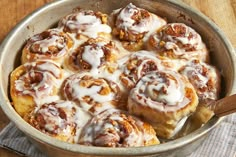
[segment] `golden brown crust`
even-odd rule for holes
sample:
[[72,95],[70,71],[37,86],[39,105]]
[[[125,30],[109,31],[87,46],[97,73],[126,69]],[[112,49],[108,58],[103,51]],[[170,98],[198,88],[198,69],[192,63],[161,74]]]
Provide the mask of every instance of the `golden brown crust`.
[[142,50],[144,47],[144,42],[141,40],[139,40],[135,42],[131,41],[121,41],[123,47],[128,50],[132,52],[139,51],[137,50]]
[[[11,80],[10,94],[13,101],[13,105],[16,110],[23,118],[29,113],[44,99],[48,98],[48,97],[57,95],[59,87],[58,87],[56,82],[61,79],[63,74],[62,73],[61,69],[55,64],[51,62],[39,61],[37,62],[33,62],[22,65],[14,70],[11,74],[10,80]],[[49,66],[47,67],[44,66]],[[49,68],[47,69],[44,68]]]

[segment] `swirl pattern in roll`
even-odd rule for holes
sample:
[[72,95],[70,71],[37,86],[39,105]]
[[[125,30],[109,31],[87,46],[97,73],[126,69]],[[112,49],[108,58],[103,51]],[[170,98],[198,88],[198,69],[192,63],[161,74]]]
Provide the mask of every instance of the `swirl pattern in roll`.
[[21,59],[23,64],[27,62],[30,62],[42,59],[47,59],[52,60],[61,64],[63,61],[64,56],[69,52],[73,45],[73,41],[68,34],[64,33],[57,29],[50,29],[38,34],[37,34],[30,38],[28,40],[23,50]]
[[163,138],[170,138],[176,133],[179,128],[178,123],[183,119],[188,116],[195,111],[198,104],[198,98],[196,93],[193,87],[189,81],[183,76],[178,73],[173,71],[166,70],[164,71],[157,71],[151,72],[142,77],[135,87],[131,90],[128,101],[128,110],[129,112],[138,116],[142,116],[146,120],[153,126],[157,133],[157,135]]
[[182,23],[169,23],[150,37],[148,41],[148,48],[155,51],[160,55],[169,57],[173,59],[183,59],[188,60],[194,58],[207,62],[209,61],[209,56],[208,51],[199,34],[192,28]]
[[58,28],[61,28],[64,32],[75,33],[77,37],[77,39],[84,38],[96,38],[100,36],[100,37],[109,38],[111,37],[110,32],[111,34],[111,29],[109,25],[108,26],[107,15],[100,12],[96,12],[91,10],[82,10],[82,9],[78,11],[70,14],[66,16],[59,21]]
[[23,117],[28,113],[32,111],[36,105],[39,105],[45,102],[53,100],[58,99],[57,95],[62,81],[63,75],[62,69],[59,66],[52,62],[46,61],[36,61],[38,62],[34,62],[26,63],[20,66],[13,71],[10,78],[11,80],[11,85],[10,89],[11,97],[13,101],[13,105],[17,112]]
[[34,127],[42,132],[47,134],[60,140],[71,143],[75,143],[78,141],[78,137],[81,130],[90,118],[91,118],[90,115],[77,106],[76,104],[70,101],[65,101],[62,100],[58,101],[44,104],[37,108],[34,112],[29,118],[29,123]]
[[200,102],[206,102],[219,99],[220,85],[221,80],[219,71],[214,67],[202,62],[198,60],[191,60],[193,61],[189,61],[186,66],[182,67],[179,72],[187,77],[194,87],[198,95]]
[[114,108],[119,107],[120,94],[120,90],[117,84],[104,78],[96,77],[89,74],[74,74],[65,80],[65,82],[62,88],[64,97],[68,100],[71,100],[76,102],[83,108],[93,114],[96,114],[108,108]]
[[92,38],[87,41],[81,45],[69,55],[68,59],[66,62],[66,67],[67,67],[74,72],[83,72],[85,71],[97,74],[99,73],[99,69],[101,70],[105,68],[111,73],[113,72],[116,67],[116,63],[118,54],[119,54],[118,50],[113,42],[109,40],[107,40],[103,38],[99,38],[93,39]]
[[162,70],[160,69],[170,68],[173,66],[172,64],[163,58],[158,58],[157,56],[150,52],[146,51],[138,51],[126,57],[119,61],[119,67],[121,71],[120,79],[123,85],[129,89],[132,89],[140,78],[141,78],[147,73],[151,71]]
[[112,13],[112,22],[114,26],[112,31],[113,35],[117,36],[122,42],[123,40],[123,46],[127,49],[132,51],[136,51],[142,49],[143,47],[143,43],[150,34],[152,32],[154,32],[166,24],[166,21],[158,16],[151,13],[144,9],[136,7],[136,6],[131,3],[126,6],[126,7],[116,10]]
[[137,118],[128,114],[124,111],[113,109],[109,109],[97,115],[90,120],[83,130],[80,137],[79,143],[81,144],[93,146],[110,147],[131,147],[146,146],[150,145],[159,144],[159,141],[156,136],[154,129],[148,123],[144,122]]

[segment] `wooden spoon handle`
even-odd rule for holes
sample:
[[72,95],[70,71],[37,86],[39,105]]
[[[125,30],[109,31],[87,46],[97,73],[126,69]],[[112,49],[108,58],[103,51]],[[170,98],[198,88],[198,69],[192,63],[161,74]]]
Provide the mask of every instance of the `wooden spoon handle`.
[[224,98],[219,100],[212,103],[208,106],[210,110],[211,109],[214,112],[216,116],[220,117],[228,115],[232,113],[236,112],[236,94],[233,95],[229,96],[228,96]]
[[172,138],[176,138],[184,136],[195,130],[199,128],[210,120],[214,115],[220,117],[228,115],[232,113],[236,112],[236,94],[230,96],[228,96],[222,99],[215,101],[213,101],[208,104],[199,104],[196,110],[187,120],[185,124],[179,133],[174,137]]

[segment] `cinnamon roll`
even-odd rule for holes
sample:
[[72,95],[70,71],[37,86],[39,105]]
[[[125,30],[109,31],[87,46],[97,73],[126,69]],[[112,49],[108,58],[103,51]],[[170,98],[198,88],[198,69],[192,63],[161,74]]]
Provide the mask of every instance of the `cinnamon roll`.
[[10,91],[11,97],[13,101],[13,105],[16,111],[23,117],[33,110],[35,106],[52,100],[59,99],[57,95],[58,95],[58,91],[63,77],[63,73],[60,67],[54,63],[53,62],[45,61],[39,61],[35,62],[25,63],[17,68],[11,73],[10,80],[11,84],[10,85]]
[[132,114],[139,116],[141,116],[155,128],[157,136],[168,139],[175,135],[179,131],[181,127],[180,125],[183,125],[188,116],[195,111],[198,104],[198,98],[196,93],[193,87],[189,81],[183,76],[176,72],[168,70],[163,71],[157,71],[151,72],[142,77],[136,85],[131,91],[129,95],[128,104],[128,111]]
[[29,118],[29,123],[34,127],[42,132],[55,138],[63,141],[71,143],[75,143],[78,141],[78,137],[81,131],[81,130],[90,118],[90,115],[78,107],[77,106],[77,105],[70,101],[64,101],[60,100],[55,102],[47,103],[42,105],[38,108],[32,113],[31,114]]
[[182,74],[187,77],[194,87],[198,95],[200,103],[201,102],[205,102],[205,103],[210,101],[219,99],[220,85],[221,80],[220,79],[220,74],[218,70],[214,67],[195,59],[196,60],[189,61],[186,66],[183,67],[178,71]]
[[195,30],[188,26],[182,23],[169,23],[161,29],[152,35],[150,37],[148,41],[148,49],[156,51],[159,55],[169,57],[172,59],[180,59],[189,60],[193,58],[195,58],[205,62],[209,62],[209,56],[208,51],[200,36]]
[[161,57],[158,58],[157,56],[150,52],[142,50],[134,53],[119,61],[120,69],[122,72],[120,76],[121,83],[126,87],[129,89],[132,89],[140,78],[144,76],[147,73],[151,71],[154,71],[172,67],[172,65],[170,61],[168,62],[164,57],[160,58]]
[[111,38],[111,29],[108,23],[107,15],[100,12],[96,12],[91,10],[82,10],[82,9],[78,11],[68,15],[63,18],[59,21],[58,28],[61,28],[64,32],[75,33],[77,38],[77,39],[90,38],[104,37],[105,38]]
[[151,13],[144,9],[136,7],[136,6],[131,3],[125,7],[114,11],[111,16],[111,22],[113,26],[113,30],[112,32],[114,36],[118,37],[118,39],[122,41],[124,47],[129,50],[132,51],[136,51],[142,49],[144,44],[143,44],[148,36],[153,32],[157,30],[166,24],[166,21],[158,16]]
[[105,68],[112,73],[116,67],[116,63],[118,54],[118,50],[115,45],[112,41],[101,38],[97,38],[95,39],[90,39],[81,45],[69,55],[68,59],[66,59],[65,66],[69,69],[74,72],[83,72],[85,71],[97,74],[98,72],[99,74],[99,69],[103,69]]
[[131,147],[146,146],[150,145],[159,144],[159,140],[157,138],[154,130],[151,125],[135,117],[130,115],[124,111],[113,109],[109,109],[97,115],[90,120],[83,130],[80,137],[79,143],[85,145],[95,146],[110,147]]
[[111,81],[104,78],[94,76],[90,74],[74,74],[65,80],[64,84],[62,88],[65,99],[77,102],[79,106],[80,106],[86,110],[93,114],[96,114],[108,108],[112,108],[121,107],[119,106],[120,94],[120,90],[117,84]]
[[64,56],[69,52],[73,45],[73,41],[67,33],[62,32],[57,29],[50,29],[38,34],[37,34],[30,38],[28,40],[24,48],[23,49],[22,56],[21,60],[23,64],[27,62],[30,62],[42,59],[47,59],[60,63],[62,63]]

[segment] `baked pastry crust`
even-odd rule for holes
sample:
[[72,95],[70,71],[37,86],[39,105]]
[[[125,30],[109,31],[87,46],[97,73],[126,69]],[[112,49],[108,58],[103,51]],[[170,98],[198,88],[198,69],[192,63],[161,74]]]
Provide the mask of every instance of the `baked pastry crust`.
[[25,63],[17,68],[11,73],[10,80],[10,92],[13,103],[13,105],[16,111],[23,117],[24,117],[29,113],[34,110],[37,105],[39,105],[45,101],[50,101],[56,99],[58,99],[58,92],[60,87],[60,83],[63,76],[63,73],[60,67],[52,62],[46,61],[39,61],[35,62]]
[[71,48],[73,47],[74,43],[72,39],[68,34],[63,32],[58,29],[49,29],[33,36],[34,37],[29,38],[24,48],[23,49],[21,60],[22,64],[26,63],[27,62],[31,62],[39,60],[44,60],[46,59],[51,60],[60,64],[64,61],[64,57],[68,54]]
[[121,71],[120,77],[119,77],[123,85],[129,90],[133,88],[139,79],[140,79],[148,73],[148,72],[153,71],[173,68],[175,64],[171,63],[172,62],[168,59],[164,57],[160,57],[151,52],[142,50],[143,51],[138,51],[127,56],[121,60],[119,62],[119,68]]
[[112,34],[118,38],[122,43],[122,44],[127,50],[134,51],[141,50],[144,46],[144,44],[149,35],[153,32],[154,32],[166,24],[166,21],[158,16],[151,13],[144,9],[140,8],[137,7],[130,3],[125,7],[114,11],[111,15],[111,23],[113,26]]
[[172,59],[179,59],[190,60],[194,58],[198,59],[204,62],[209,62],[209,53],[199,34],[193,29],[190,27],[182,23],[169,23],[163,27],[155,33],[151,35],[148,41],[147,48],[154,51],[159,55],[168,57]]
[[105,39],[100,37],[100,38],[93,39],[93,38],[89,39],[78,47],[69,55],[65,61],[64,67],[67,68],[73,72],[89,72],[97,74],[99,73],[99,69],[102,70],[106,70],[110,72],[111,74],[116,68],[116,64],[119,53],[118,49],[117,48],[114,43],[110,40]]
[[57,101],[49,103],[43,104],[32,113],[30,115],[28,118],[28,122],[34,127],[42,132],[55,138],[66,142],[72,143],[76,143],[78,140],[78,134],[90,118],[91,118],[89,114],[79,108],[74,102],[69,101],[65,101],[59,100],[61,101]]
[[147,146],[157,144],[159,144],[159,140],[157,138],[154,130],[151,125],[142,121],[138,118],[130,115],[127,112],[115,109],[110,109],[103,112],[92,118],[84,128],[81,134],[79,142],[80,144],[97,146],[108,147],[130,147]]
[[104,78],[97,77],[93,76],[90,74],[74,74],[65,80],[64,84],[62,87],[62,92],[65,98],[65,99],[77,102],[77,104],[83,108],[83,109],[88,111],[92,114],[97,114],[107,109],[108,108],[118,108],[120,104],[119,103],[121,95],[120,90],[117,84]]
[[111,38],[111,28],[108,24],[108,15],[102,13],[98,11],[97,12],[90,10],[86,10],[80,9],[70,14],[61,19],[58,24],[58,28],[62,29],[65,32],[67,32],[75,35],[77,39],[92,38],[102,37],[105,38]]
[[219,99],[220,88],[221,80],[220,74],[218,70],[214,67],[203,62],[195,59],[190,61],[178,71],[180,72],[180,73],[187,77],[195,89],[198,95],[200,103],[206,103]]
[[136,85],[131,91],[129,95],[128,102],[128,111],[132,114],[143,117],[146,121],[150,123],[156,131],[157,136],[168,139],[175,135],[178,130],[178,123],[187,117],[196,110],[198,103],[198,98],[196,93],[192,85],[188,81],[185,77],[176,72],[172,71],[164,70],[166,71],[157,71],[151,72],[142,77]]

